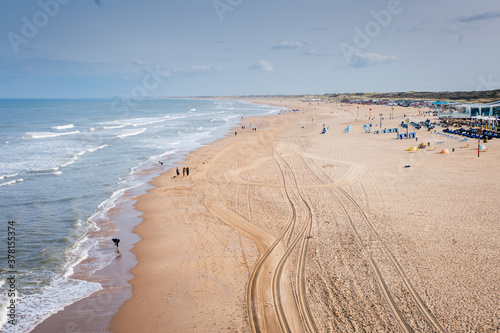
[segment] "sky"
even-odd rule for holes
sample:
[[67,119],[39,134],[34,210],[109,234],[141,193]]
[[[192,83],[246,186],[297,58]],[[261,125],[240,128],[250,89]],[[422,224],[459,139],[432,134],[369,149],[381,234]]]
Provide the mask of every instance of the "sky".
[[360,92],[491,90],[500,88],[500,2],[496,0],[313,0],[306,1],[290,0],[67,0],[10,1],[2,0],[0,6],[0,98],[93,98],[179,96],[213,96],[279,94],[315,94]]

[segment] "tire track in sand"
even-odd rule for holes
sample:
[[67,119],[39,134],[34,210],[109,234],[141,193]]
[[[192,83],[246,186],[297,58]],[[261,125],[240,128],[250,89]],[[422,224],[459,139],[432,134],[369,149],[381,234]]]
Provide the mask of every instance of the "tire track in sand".
[[[273,280],[274,289],[278,294],[282,271],[292,252],[296,249],[299,242],[301,243],[298,258],[296,281],[297,290],[296,291],[300,313],[303,326],[307,332],[318,332],[312,316],[307,300],[305,281],[305,266],[307,250],[307,246],[312,226],[312,211],[309,205],[300,192],[295,173],[289,164],[278,151],[271,146],[275,154],[272,155],[278,165],[283,162],[286,169],[280,166],[280,170],[287,169],[291,178],[292,189],[296,197],[306,213],[306,217],[300,230],[293,241],[289,246],[287,251],[280,262]],[[288,190],[285,182],[285,191],[287,191],[287,196],[289,199]]]
[[[354,206],[361,216],[370,233],[377,241],[381,246],[385,255],[387,256],[392,264],[396,269],[403,283],[409,291],[412,298],[415,302],[418,308],[423,315],[436,332],[445,332],[444,330],[435,317],[430,311],[421,298],[406,275],[400,264],[394,256],[388,247],[383,241],[364,211],[356,201],[340,186],[335,188]],[[379,283],[382,287],[383,292],[393,313],[398,316],[402,315],[400,311],[397,307],[394,309],[392,305],[396,306],[389,292],[381,274],[373,258],[369,253],[371,265],[372,265],[380,279]],[[358,240],[364,249],[366,249],[364,242],[357,231],[350,217],[348,217],[351,226]],[[337,195],[333,193],[333,189],[329,188],[328,189],[342,207],[345,214],[349,214],[345,205],[341,203]],[[397,319],[399,324],[413,331],[411,327],[405,322],[403,318]],[[333,181],[326,173],[313,162],[320,171],[331,181]],[[316,175],[319,180],[323,182],[319,176],[310,168],[311,172]],[[304,164],[309,165],[304,160]]]
[[[398,324],[403,331],[408,333],[413,332],[413,330],[404,319],[400,310],[397,306],[377,265],[372,256],[368,251],[363,240],[354,224],[352,217],[346,207],[339,198],[333,191],[331,188],[327,188],[341,208],[349,224],[351,229],[363,252],[368,259],[369,264],[381,291],[383,296],[387,303],[392,313]],[[306,165],[313,174],[317,177],[319,181],[324,182],[312,169],[308,163],[304,159],[304,165]],[[329,178],[325,173],[324,175]]]
[[[250,326],[253,332],[277,332],[281,331],[292,332],[302,332],[299,313],[294,302],[294,296],[290,279],[284,279],[278,293],[272,287],[272,281],[277,273],[277,268],[287,250],[285,238],[295,224],[296,216],[296,207],[288,196],[288,203],[290,210],[290,215],[285,227],[277,238],[266,230],[257,226],[237,212],[227,207],[219,201],[223,193],[219,189],[216,182],[209,181],[206,176],[211,169],[204,169],[199,171],[196,179],[198,184],[205,194],[205,205],[210,212],[232,227],[243,232],[255,242],[261,255],[250,275],[247,285],[247,303]],[[281,309],[281,317],[279,313],[277,308]],[[285,177],[283,172],[283,182]],[[213,159],[218,158],[214,155]]]

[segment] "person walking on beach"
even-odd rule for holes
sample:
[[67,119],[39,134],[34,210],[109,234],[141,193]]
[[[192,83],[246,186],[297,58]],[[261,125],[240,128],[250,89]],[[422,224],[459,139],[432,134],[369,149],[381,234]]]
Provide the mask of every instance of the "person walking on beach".
[[186,167],[183,167],[183,177],[187,176],[186,175]]
[[113,241],[116,248],[116,252],[119,253],[119,245],[120,239],[116,238],[113,238],[112,241]]
[[178,166],[176,169],[176,175],[179,176],[180,174]]
[[186,175],[189,176],[189,167],[186,167]]

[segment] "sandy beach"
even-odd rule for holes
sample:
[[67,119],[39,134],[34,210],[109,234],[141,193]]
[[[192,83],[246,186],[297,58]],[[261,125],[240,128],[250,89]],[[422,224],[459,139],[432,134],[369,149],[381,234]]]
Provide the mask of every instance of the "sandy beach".
[[[500,260],[499,251],[500,179],[498,172],[500,141],[494,139],[487,143],[488,150],[477,157],[477,141],[462,142],[423,129],[417,130],[417,139],[396,140],[396,135],[365,133],[362,124],[372,124],[372,132],[379,129],[381,112],[383,128],[397,128],[406,115],[418,121],[427,119],[420,109],[395,107],[393,120],[391,107],[346,105],[331,103],[308,103],[290,99],[261,99],[253,102],[301,110],[275,116],[247,118],[227,137],[190,153],[179,167],[190,166],[190,175],[175,177],[175,169],[170,169],[152,182],[154,188],[138,198],[136,209],[143,212],[144,222],[133,229],[141,238],[132,250],[139,262],[131,271],[132,297],[121,307],[108,328],[112,332],[455,332],[498,332],[500,328]],[[406,149],[424,142],[428,147],[412,153]],[[331,126],[327,133],[320,134],[324,126]],[[438,154],[447,148],[450,154]],[[349,134],[344,131],[350,125]]]

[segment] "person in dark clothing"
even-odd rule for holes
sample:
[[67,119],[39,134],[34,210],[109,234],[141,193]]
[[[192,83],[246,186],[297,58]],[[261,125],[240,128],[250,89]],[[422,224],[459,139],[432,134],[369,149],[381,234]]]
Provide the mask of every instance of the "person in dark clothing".
[[189,167],[186,167],[186,175],[189,176]]
[[112,241],[113,241],[116,248],[116,252],[119,252],[119,245],[120,239],[116,238],[113,238]]

